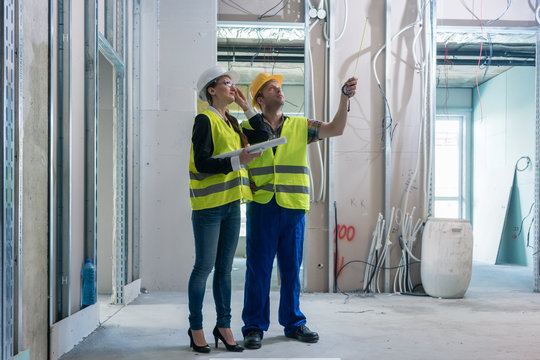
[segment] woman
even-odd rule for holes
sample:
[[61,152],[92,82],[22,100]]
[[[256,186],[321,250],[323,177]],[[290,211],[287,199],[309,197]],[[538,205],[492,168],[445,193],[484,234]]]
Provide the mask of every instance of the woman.
[[[229,114],[226,106],[235,101],[245,109],[248,103],[244,95],[234,84],[238,77],[234,71],[227,72],[219,66],[214,66],[204,72],[197,81],[198,99],[208,101],[209,105],[204,111],[196,116],[194,123],[189,167],[190,183],[190,197],[192,210],[192,220],[195,242],[195,262],[190,278],[188,287],[190,328],[188,332],[191,347],[198,352],[207,353],[211,350],[206,342],[202,326],[202,305],[208,276],[214,266],[213,293],[217,315],[217,321],[213,333],[217,348],[218,338],[224,343],[228,351],[243,351],[243,347],[235,343],[230,327],[231,311],[230,307],[231,291],[231,275],[232,263],[239,235],[240,223],[240,201],[252,200],[247,171],[240,167],[261,154],[249,154],[247,140],[240,130],[236,118]],[[244,148],[238,156],[217,159],[212,157],[235,150]]]

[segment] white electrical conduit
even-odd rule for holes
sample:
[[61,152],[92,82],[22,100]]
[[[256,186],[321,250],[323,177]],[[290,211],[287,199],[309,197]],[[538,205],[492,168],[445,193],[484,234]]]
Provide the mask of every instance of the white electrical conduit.
[[[381,86],[381,83],[377,74],[376,69],[376,62],[378,57],[381,53],[386,47],[385,43],[377,52],[374,57],[372,61],[372,67],[375,78],[378,85]],[[413,27],[419,23],[417,21],[408,25],[403,28],[391,38],[391,42],[398,36],[407,30]]]
[[[416,177],[418,172],[420,161],[422,145],[422,140],[424,140],[424,151],[423,155],[424,163],[424,169],[426,169],[426,161],[427,157],[426,154],[425,141],[427,140],[425,137],[425,127],[426,117],[423,105],[418,136],[417,159],[414,172],[409,181],[409,183],[405,192],[405,199],[402,213],[407,214],[408,198],[413,181]],[[423,83],[423,88],[427,89],[427,77],[425,74],[424,62],[419,62],[415,50],[415,43],[422,31],[422,27],[420,29],[413,39],[413,46],[412,50],[415,61],[415,68],[420,69],[421,79]],[[418,5],[419,18],[416,23],[421,24],[425,7],[429,1],[425,1],[421,8],[419,2]],[[423,104],[427,104],[427,90],[425,90],[423,95],[425,96]],[[426,179],[424,182],[424,190],[426,193]],[[399,220],[405,220],[403,218]],[[402,224],[399,221],[398,224]]]
[[384,225],[384,220],[383,215],[379,212],[375,230],[373,232],[372,240],[368,257],[367,263],[365,268],[364,281],[364,290],[369,291],[366,287],[369,281],[370,275],[375,267],[375,251],[379,249],[381,241]]
[[388,254],[388,249],[392,243],[390,239],[391,235],[393,221],[395,209],[396,208],[392,207],[391,214],[386,230],[386,234],[385,243],[383,249],[382,254],[379,259],[377,271],[375,278],[376,278],[376,290],[379,294],[381,292],[379,286],[379,282],[381,270],[385,261],[385,259]]
[[[342,29],[340,33],[335,39],[336,42],[340,40],[344,34],[348,21],[348,1],[344,0],[345,15],[344,16],[344,23]],[[327,28],[327,22],[325,22],[324,25],[323,34],[325,38],[326,41],[329,41],[328,33]],[[325,1],[328,10],[328,5],[326,0]]]
[[409,276],[407,283],[406,285],[405,281],[408,269],[404,268],[407,264],[406,254],[407,254],[413,259],[420,262],[421,260],[413,255],[411,250],[419,232],[422,226],[422,222],[419,218],[414,227],[412,225],[412,221],[416,207],[413,207],[410,217],[407,213],[403,222],[402,242],[401,244],[403,248],[401,257],[398,269],[394,278],[394,292],[396,292],[397,288],[396,284],[399,285],[399,293],[408,288],[412,289],[412,282]]
[[[321,186],[320,184],[318,195],[316,196],[314,195],[314,191],[310,192],[310,197],[313,202],[318,202],[322,201],[325,184],[325,180],[324,167],[323,159],[320,147],[320,141],[312,145],[316,147],[317,155],[319,161],[320,177]],[[310,44],[307,44],[306,52],[309,59],[309,63],[311,95],[311,113],[312,119],[316,119],[316,113],[314,83],[314,73],[313,58]],[[312,189],[314,189],[314,184],[313,175],[310,168],[310,181],[312,185]],[[319,20],[318,18],[314,23],[309,26],[309,33],[315,25]]]
[[[381,249],[382,245],[382,238],[384,234],[385,222],[383,215],[379,213],[379,217],[376,228],[377,234],[375,249],[374,253],[373,253],[370,261],[369,262],[371,266],[369,276],[372,277],[369,285],[368,292],[375,292],[375,283],[376,273],[379,263],[378,256],[375,256],[375,254],[379,254],[379,250]],[[372,258],[376,257],[377,259]],[[370,274],[373,272],[373,275]]]

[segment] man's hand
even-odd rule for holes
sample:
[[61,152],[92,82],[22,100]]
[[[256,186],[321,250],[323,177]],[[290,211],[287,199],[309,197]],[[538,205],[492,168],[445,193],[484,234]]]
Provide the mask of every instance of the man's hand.
[[346,81],[342,87],[342,93],[344,96],[351,97],[355,95],[356,87],[358,78],[352,77]]

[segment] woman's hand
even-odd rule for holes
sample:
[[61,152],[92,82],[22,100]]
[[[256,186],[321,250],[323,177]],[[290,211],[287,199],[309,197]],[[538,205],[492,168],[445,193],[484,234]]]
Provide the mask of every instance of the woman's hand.
[[246,111],[250,109],[249,103],[246,97],[239,88],[238,86],[235,86],[234,90],[235,94],[235,103],[236,103],[244,110],[242,111]]
[[262,152],[254,153],[250,154],[249,152],[248,154],[249,146],[251,145],[247,144],[243,149],[239,156],[239,160],[241,165],[244,165],[250,162],[254,159],[261,156],[262,154]]

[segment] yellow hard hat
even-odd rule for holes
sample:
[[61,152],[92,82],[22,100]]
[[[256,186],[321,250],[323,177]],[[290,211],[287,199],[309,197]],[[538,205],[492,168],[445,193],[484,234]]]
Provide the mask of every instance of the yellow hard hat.
[[265,84],[269,81],[274,80],[281,86],[283,80],[283,76],[278,74],[271,75],[267,73],[259,73],[251,83],[249,87],[249,90],[252,101],[253,106],[260,108],[259,104],[256,101],[256,96],[263,86]]

